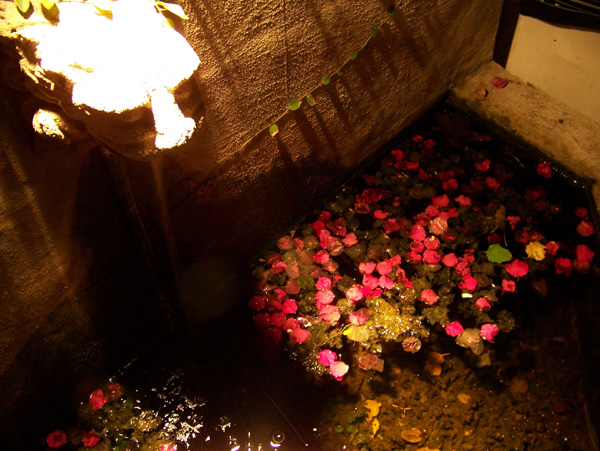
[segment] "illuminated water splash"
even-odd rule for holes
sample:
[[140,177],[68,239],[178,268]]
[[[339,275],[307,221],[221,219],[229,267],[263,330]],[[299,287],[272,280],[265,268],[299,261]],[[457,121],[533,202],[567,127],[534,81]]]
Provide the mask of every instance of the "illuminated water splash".
[[[253,436],[249,430],[246,437],[241,438],[235,435],[236,426],[233,420],[227,415],[221,415],[216,422],[209,426],[206,417],[209,412],[208,400],[195,396],[189,396],[185,389],[184,374],[179,370],[170,375],[162,387],[153,387],[149,391],[160,404],[151,414],[162,419],[162,429],[170,440],[178,444],[169,449],[182,451],[182,447],[189,450],[202,449],[224,449],[228,451],[261,451],[274,450],[283,451],[294,448],[285,446],[286,438],[285,432],[278,430],[274,431],[269,438],[264,437],[260,440]],[[217,441],[224,445],[222,437],[226,442],[225,448],[218,447],[218,443],[214,443],[214,434],[222,438]],[[290,425],[295,432],[301,438],[299,433],[290,422]],[[269,395],[265,393],[271,402],[276,403]],[[135,400],[138,405],[143,404],[141,400]]]
[[169,438],[179,443],[184,444],[189,450],[189,441],[200,436],[204,424],[201,409],[207,404],[206,400],[193,399],[187,396],[183,391],[182,375],[179,371],[170,376],[162,388],[152,388],[151,391],[157,398],[162,403],[158,413],[162,417],[163,423],[163,429],[167,434]]

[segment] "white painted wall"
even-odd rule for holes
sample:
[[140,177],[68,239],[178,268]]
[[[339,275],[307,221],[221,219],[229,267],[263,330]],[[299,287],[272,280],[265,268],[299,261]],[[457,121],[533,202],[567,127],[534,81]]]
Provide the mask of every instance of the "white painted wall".
[[522,14],[519,18],[506,67],[508,71],[516,75],[580,112],[600,123],[600,32],[554,25]]

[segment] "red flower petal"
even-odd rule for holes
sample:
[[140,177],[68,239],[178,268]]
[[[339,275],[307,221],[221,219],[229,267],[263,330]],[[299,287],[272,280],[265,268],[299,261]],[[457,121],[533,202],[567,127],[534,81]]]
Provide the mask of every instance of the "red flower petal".
[[506,79],[496,76],[493,76],[491,80],[492,83],[495,88],[500,89],[505,88],[508,82]]
[[55,430],[49,434],[46,438],[47,445],[51,448],[57,448],[65,444],[67,440],[67,436],[65,432],[61,430]]
[[588,221],[584,220],[582,220],[578,225],[576,229],[578,233],[582,236],[587,237],[592,235],[595,233],[595,229],[594,224]]
[[505,264],[505,269],[511,276],[515,277],[519,277],[524,276],[528,273],[529,269],[528,264],[515,258],[511,263]]
[[84,446],[89,447],[93,447],[101,440],[100,436],[93,430],[86,433],[83,438],[83,442]]
[[93,410],[100,410],[105,403],[106,405],[106,400],[104,394],[104,392],[100,389],[96,389],[98,390],[95,390],[90,394],[88,402],[92,406]]

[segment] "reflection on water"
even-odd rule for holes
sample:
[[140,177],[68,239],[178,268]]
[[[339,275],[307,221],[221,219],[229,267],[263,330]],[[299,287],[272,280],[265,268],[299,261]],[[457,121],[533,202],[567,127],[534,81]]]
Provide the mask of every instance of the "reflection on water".
[[[254,344],[251,320],[244,307],[203,326],[203,330],[194,339],[182,338],[162,342],[161,346],[135,359],[115,376],[113,382],[119,383],[127,395],[134,399],[136,417],[153,416],[161,421],[160,427],[136,435],[136,439],[162,446],[168,442],[177,450],[277,450],[292,451],[303,449],[325,449],[317,445],[319,428],[315,419],[325,397],[313,391],[293,362],[269,362],[261,355]],[[164,441],[152,441],[150,436],[160,431]],[[130,448],[121,448],[117,451],[123,451]]]
[[[181,451],[332,450],[387,451],[392,449],[437,451],[444,450],[498,450],[505,449],[546,451],[591,449],[586,427],[586,403],[582,392],[576,331],[572,329],[570,301],[575,303],[585,288],[574,272],[573,277],[541,276],[506,296],[506,304],[514,311],[516,330],[496,336],[493,346],[484,346],[480,329],[466,328],[456,340],[433,320],[430,333],[397,346],[384,340],[373,342],[386,365],[359,352],[364,341],[355,330],[347,330],[352,342],[335,348],[352,369],[339,381],[327,375],[315,381],[303,365],[300,353],[264,356],[256,342],[251,313],[243,306],[200,326],[194,333],[165,337],[121,370],[104,392],[94,394],[94,403],[85,403],[80,407],[81,426],[66,429],[70,441],[62,449],[76,449],[87,440],[97,451]],[[551,215],[559,215],[562,209],[585,204],[584,200],[556,185],[548,185],[549,193],[568,197],[553,205]],[[485,239],[465,241],[463,247],[482,246],[490,253],[481,268],[480,284],[488,278],[491,262],[502,260]],[[410,189],[408,197],[420,206],[425,193],[426,172],[419,177],[418,189]],[[560,215],[554,230],[561,238],[573,233],[573,226]],[[505,211],[494,209],[493,231],[505,226]],[[462,297],[477,315],[470,298],[476,298],[463,290]],[[411,274],[417,283],[423,276],[417,267]],[[470,237],[466,227],[452,239]],[[193,283],[190,292],[203,291],[205,286]],[[449,127],[459,136],[469,136],[465,130]],[[384,331],[400,326],[390,319]],[[475,214],[472,226],[480,226],[481,218]],[[507,232],[497,236],[506,246]],[[508,207],[524,208],[522,201]],[[60,434],[55,434],[56,443],[63,439]],[[124,395],[115,396],[121,386]],[[193,274],[206,273],[204,267]],[[314,324],[303,322],[308,329]]]

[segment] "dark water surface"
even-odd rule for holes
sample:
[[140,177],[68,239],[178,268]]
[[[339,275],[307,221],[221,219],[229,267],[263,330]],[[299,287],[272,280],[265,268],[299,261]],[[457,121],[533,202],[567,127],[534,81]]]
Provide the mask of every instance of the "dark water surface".
[[[266,359],[258,343],[250,309],[242,306],[184,336],[170,335],[117,373],[112,381],[121,385],[125,395],[93,413],[85,400],[79,410],[84,431],[92,428],[106,437],[92,449],[125,451],[130,450],[193,450],[381,450],[438,451],[465,450],[502,450],[585,451],[594,449],[588,431],[587,405],[582,370],[587,355],[581,355],[581,334],[573,316],[581,296],[597,295],[597,269],[594,264],[590,272],[569,278],[548,273],[502,301],[515,314],[516,330],[499,336],[490,350],[492,365],[484,365],[467,349],[458,347],[442,330],[434,328],[420,353],[386,352],[384,372],[358,370],[354,362],[348,375],[340,383],[327,375],[316,382],[284,352]],[[566,213],[578,206],[590,208],[580,182],[556,167],[551,181],[540,180],[535,171],[538,155],[523,154],[503,142],[483,140],[484,132],[473,133],[463,116],[446,116],[441,122],[432,115],[403,136],[419,133],[437,139],[440,150],[449,152],[451,139],[462,140],[465,152],[484,152],[519,175],[510,181],[516,185],[543,184],[556,209],[558,220],[538,228],[547,237],[572,235],[578,219]],[[444,356],[438,377],[424,370],[432,353]],[[365,187],[360,177],[343,187],[345,195]],[[82,433],[75,426],[64,424],[71,437]],[[79,449],[79,445],[66,444],[61,449]],[[378,170],[377,163],[363,173]]]

